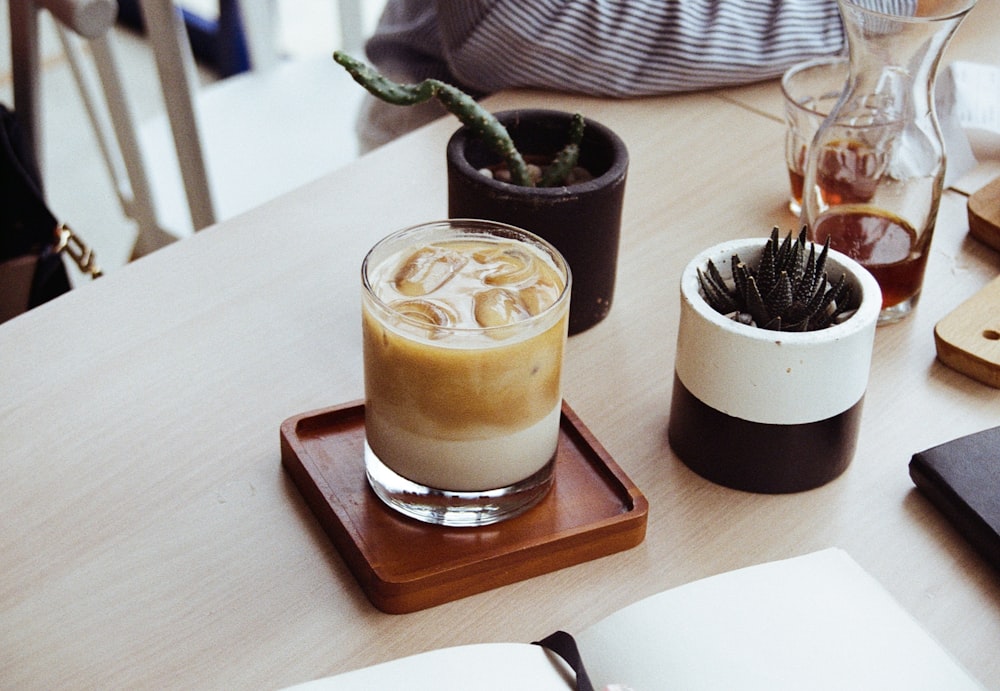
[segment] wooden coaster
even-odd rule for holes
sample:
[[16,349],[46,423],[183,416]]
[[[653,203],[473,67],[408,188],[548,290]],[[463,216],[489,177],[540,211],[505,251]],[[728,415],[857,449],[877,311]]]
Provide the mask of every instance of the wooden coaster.
[[403,613],[416,611],[628,549],[643,542],[649,503],[564,401],[553,488],[542,502],[520,516],[488,527],[450,528],[428,525],[403,516],[383,504],[369,488],[364,469],[364,406],[360,401],[291,417],[280,428],[282,463],[372,603],[384,612]]

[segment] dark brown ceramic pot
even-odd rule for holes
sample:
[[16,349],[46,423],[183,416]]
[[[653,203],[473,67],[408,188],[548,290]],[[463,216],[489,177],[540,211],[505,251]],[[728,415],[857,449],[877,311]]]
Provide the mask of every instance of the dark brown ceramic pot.
[[[628,156],[626,145],[612,130],[587,118],[580,150],[580,165],[592,173],[592,180],[567,186],[544,188],[523,187],[493,179],[479,171],[500,163],[499,158],[465,126],[450,138],[447,148],[450,217],[486,219],[510,224],[542,236],[560,251],[571,268],[572,283],[569,334],[579,333],[597,324],[607,316],[613,299]],[[560,111],[524,109],[499,112],[495,115],[506,127],[519,150],[528,159],[536,156],[549,158],[566,145],[572,114]]]

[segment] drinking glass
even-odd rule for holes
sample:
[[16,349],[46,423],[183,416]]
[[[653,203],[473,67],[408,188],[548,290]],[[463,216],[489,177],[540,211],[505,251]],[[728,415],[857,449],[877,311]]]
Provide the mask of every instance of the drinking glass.
[[790,183],[790,193],[789,208],[796,216],[800,214],[808,148],[823,121],[831,111],[844,89],[848,73],[848,61],[846,57],[833,56],[817,58],[794,65],[785,72],[781,81],[787,127],[785,143],[785,157]]
[[561,372],[567,332],[571,282],[568,266],[558,251],[539,237],[513,226],[487,221],[452,219],[415,226],[395,233],[373,246],[362,264],[362,320],[365,381],[365,464],[370,486],[382,501],[401,513],[427,523],[451,526],[486,525],[516,516],[542,500],[552,484],[562,411]]

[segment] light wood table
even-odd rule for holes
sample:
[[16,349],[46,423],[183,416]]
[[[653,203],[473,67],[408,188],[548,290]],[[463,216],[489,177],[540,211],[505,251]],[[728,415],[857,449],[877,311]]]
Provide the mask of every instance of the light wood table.
[[444,145],[456,124],[442,120],[283,198],[174,244],[0,327],[0,685],[17,688],[275,688],[438,647],[481,641],[532,641],[559,628],[574,632],[638,598],[711,574],[833,546],[843,547],[985,685],[1000,687],[1000,578],[913,487],[906,466],[914,452],[1000,423],[1000,393],[936,362],[933,324],[1000,271],[999,256],[968,238],[964,197],[951,192],[944,199],[921,304],[907,322],[879,329],[858,451],[848,473],[822,489],[781,497],[722,489],[692,474],[673,454],[666,439],[678,313],[678,278],[693,253],[725,239],[790,228],[780,122],[711,92],[624,102],[530,93],[511,93],[491,98],[490,107],[543,106],[579,110],[619,131],[631,150],[617,296],[607,321],[569,341],[565,398],[649,499],[647,539],[634,549],[413,614],[387,616],[371,606],[279,464],[278,425],[289,416],[362,397],[358,269],[366,249],[389,231],[446,215]]

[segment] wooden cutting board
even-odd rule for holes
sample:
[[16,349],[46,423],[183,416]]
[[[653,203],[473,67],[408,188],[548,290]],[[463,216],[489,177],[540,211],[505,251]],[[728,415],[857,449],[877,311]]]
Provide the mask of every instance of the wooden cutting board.
[[[948,366],[990,386],[1000,388],[1000,276],[938,322],[935,328],[935,341],[938,359]],[[969,197],[968,204],[970,235],[1000,252],[1000,177]]]
[[968,204],[968,215],[971,235],[996,250],[1000,251],[1000,178],[997,178],[969,197]]

